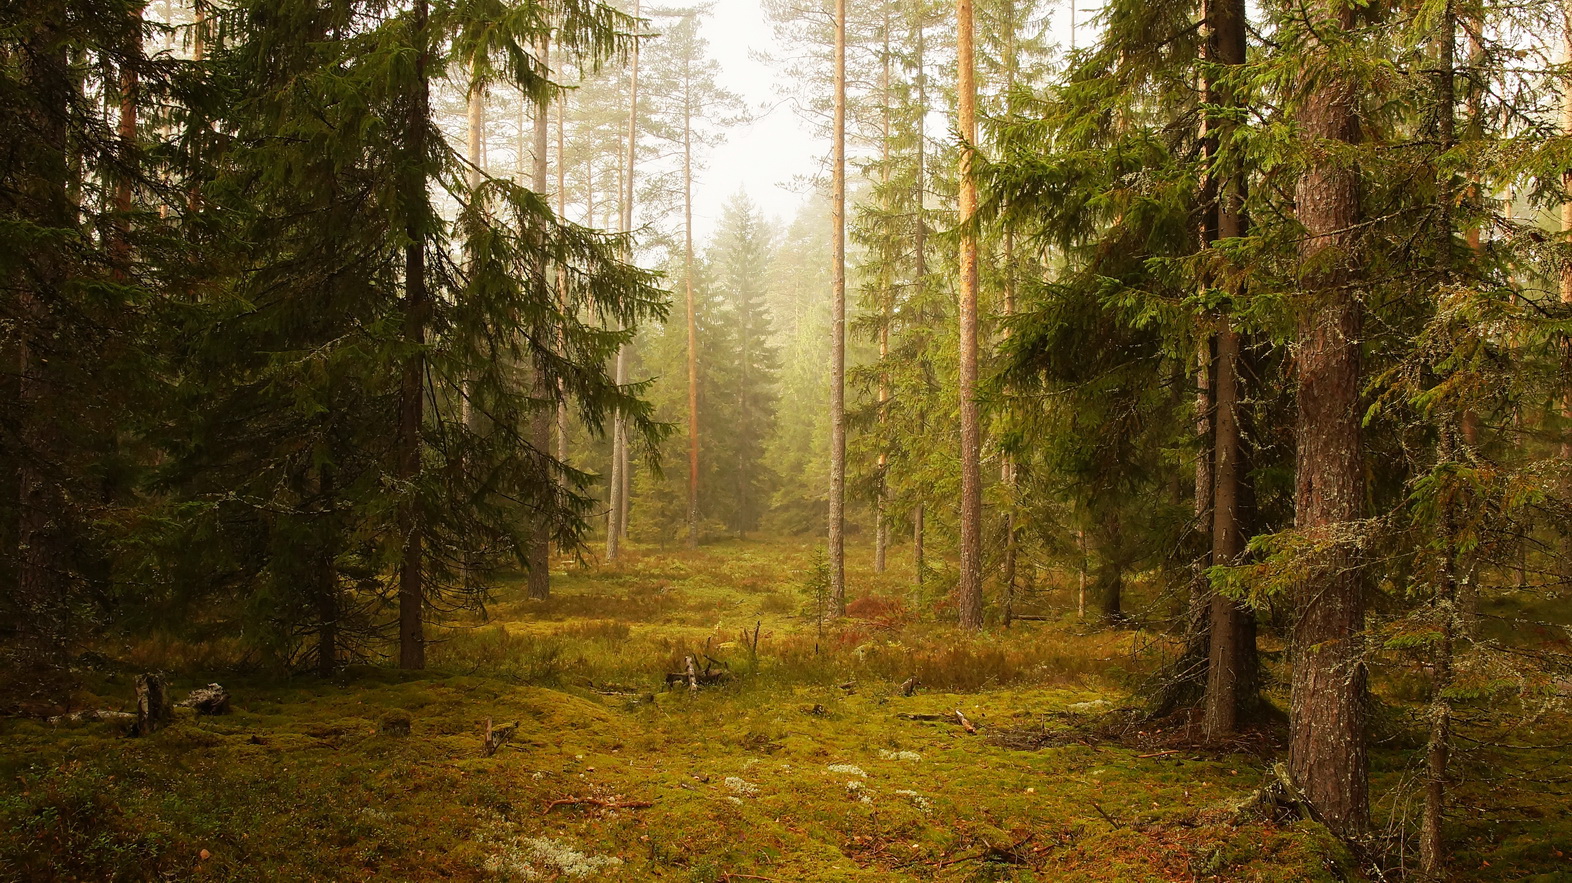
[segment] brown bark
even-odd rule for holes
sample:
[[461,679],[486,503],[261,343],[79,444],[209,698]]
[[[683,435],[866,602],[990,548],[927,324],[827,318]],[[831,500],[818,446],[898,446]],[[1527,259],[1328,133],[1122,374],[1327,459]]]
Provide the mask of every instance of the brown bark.
[[[543,600],[550,596],[550,525],[544,518],[538,518],[532,528],[526,555],[528,596],[532,599]],[[549,462],[552,445],[552,427],[555,409],[545,404],[552,399],[543,364],[536,364],[532,372],[532,392],[537,404],[530,421],[530,444],[540,455],[542,462]],[[548,101],[543,101],[535,106],[533,121],[533,187],[537,193],[546,194],[549,184],[548,138],[549,134]],[[543,259],[539,268],[540,293],[543,300],[551,297],[546,279],[551,275],[551,269]],[[549,71],[550,61],[550,38],[542,37],[539,47],[541,66]],[[557,477],[548,467],[541,480],[554,485]]]
[[1352,836],[1368,828],[1368,765],[1365,730],[1364,587],[1353,533],[1364,510],[1363,443],[1359,414],[1361,305],[1354,290],[1354,228],[1360,217],[1356,171],[1329,154],[1323,144],[1344,145],[1360,141],[1354,83],[1342,73],[1318,35],[1352,28],[1353,9],[1332,0],[1315,0],[1309,7],[1314,27],[1302,76],[1307,90],[1297,114],[1309,159],[1296,187],[1297,214],[1306,234],[1300,249],[1304,268],[1297,338],[1298,398],[1295,506],[1297,527],[1318,544],[1315,570],[1296,589],[1294,601],[1298,614],[1291,636],[1290,770],[1307,798],[1334,832]]
[[138,5],[130,11],[131,43],[127,48],[127,58],[122,62],[119,74],[118,148],[122,158],[122,168],[115,180],[113,202],[116,215],[109,245],[110,264],[116,277],[123,280],[129,276],[131,257],[130,230],[130,215],[134,207],[132,174],[128,171],[134,166],[134,155],[137,149],[139,75],[136,66],[141,60],[142,6]]
[[426,594],[423,570],[424,536],[416,506],[415,486],[420,479],[425,365],[425,326],[430,308],[426,276],[426,229],[424,212],[427,201],[425,169],[426,147],[425,139],[429,116],[429,83],[427,69],[429,59],[428,6],[425,0],[414,0],[412,19],[416,56],[416,83],[405,122],[406,164],[411,171],[403,186],[408,215],[406,219],[404,334],[413,351],[404,366],[401,384],[395,474],[405,495],[398,506],[398,528],[402,546],[399,569],[399,624],[400,668],[419,669],[425,668],[425,644],[423,622]]
[[957,27],[958,111],[957,125],[962,142],[959,161],[959,222],[961,226],[959,282],[959,366],[961,498],[960,526],[959,623],[963,629],[981,629],[983,621],[981,538],[980,424],[976,388],[978,368],[977,322],[978,298],[977,241],[972,226],[977,205],[977,190],[972,174],[977,128],[975,110],[976,98],[972,0],[956,0]]
[[845,251],[846,165],[846,0],[835,0],[834,82],[831,216],[832,256],[831,387],[830,412],[831,454],[828,538],[830,575],[830,606],[833,616],[844,616],[846,605],[844,562],[845,449],[846,439],[844,406],[846,297]]
[[[1572,60],[1572,0],[1563,4],[1562,55],[1564,61]],[[1561,303],[1572,304],[1572,258],[1563,261],[1560,269],[1559,290]],[[1572,135],[1572,85],[1563,84],[1561,128],[1564,134]],[[1572,236],[1572,200],[1561,204],[1561,228],[1564,240]],[[1572,426],[1572,382],[1563,393],[1562,414],[1565,424]],[[1561,446],[1562,459],[1572,459],[1572,429],[1564,428]],[[1572,378],[1572,342],[1568,342],[1564,359],[1564,374]],[[1563,174],[1563,187],[1572,191],[1572,169]]]
[[[1214,414],[1212,482],[1212,564],[1222,565],[1236,564],[1246,544],[1240,513],[1243,451],[1239,421],[1240,338],[1227,315],[1219,317],[1215,341]],[[1254,676],[1245,669],[1254,661],[1253,647],[1244,646],[1255,637],[1248,610],[1229,598],[1213,591],[1210,598],[1207,675],[1202,729],[1208,739],[1216,739],[1235,732],[1240,712],[1254,686]],[[1246,9],[1242,0],[1210,0],[1206,5],[1209,55],[1219,64],[1243,65],[1246,48]],[[1232,178],[1217,183],[1215,238],[1234,238],[1244,235],[1243,186]],[[1209,82],[1207,89],[1209,104],[1234,104],[1233,96]],[[1208,153],[1215,153],[1216,142],[1227,137],[1233,125],[1226,120],[1218,125],[1215,139],[1207,137]]]
[[[922,117],[917,124],[914,224],[914,288],[918,300],[917,321],[922,322],[924,318],[921,304],[926,283],[926,225],[925,210],[926,188],[926,134],[925,119],[927,104],[926,97],[925,32],[919,21],[916,33],[915,61],[918,107],[922,109]],[[913,548],[915,586],[920,596],[925,581],[925,503],[920,497],[913,513]]]
[[317,597],[318,630],[317,637],[317,672],[326,679],[335,673],[338,663],[338,640],[340,615],[336,566],[336,533],[333,478],[331,468],[324,465],[319,469],[318,486],[322,523],[320,528],[321,544],[319,551]]
[[[1009,627],[1013,618],[1016,589],[1017,543],[1016,465],[1011,455],[1007,453],[1001,457],[1001,480],[1006,492],[1005,539],[1000,577],[1002,598],[1002,619],[1005,627]],[[1007,341],[1010,335],[1009,319],[1015,312],[1016,289],[1014,243],[1014,230],[1007,226],[1002,235],[1003,279],[1003,315],[1006,320],[1002,336]],[[1012,117],[1014,113],[1014,93],[1017,63],[1015,9],[1013,4],[1006,3],[1002,8],[1005,18],[1005,45],[1004,62],[1006,105],[1006,117]]]

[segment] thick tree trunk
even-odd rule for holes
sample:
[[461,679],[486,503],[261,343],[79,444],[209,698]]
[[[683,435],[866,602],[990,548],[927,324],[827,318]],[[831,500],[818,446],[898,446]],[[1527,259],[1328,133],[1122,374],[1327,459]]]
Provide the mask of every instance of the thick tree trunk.
[[960,568],[958,594],[959,624],[964,629],[979,630],[983,623],[981,521],[980,423],[976,390],[978,367],[978,283],[976,235],[972,228],[977,202],[977,192],[972,170],[977,129],[975,111],[976,98],[972,0],[957,0],[958,129],[962,140],[959,162],[959,222],[961,226],[959,281],[959,369],[961,497],[960,506]]
[[845,449],[846,439],[844,407],[846,276],[845,272],[846,144],[846,0],[835,0],[834,76],[831,215],[832,259],[831,374],[830,405],[831,457],[828,538],[831,587],[830,605],[833,615],[844,616],[846,605],[844,562]]
[[[550,598],[550,523],[539,517],[532,528],[527,551],[527,580],[529,597],[538,600]],[[543,462],[549,462],[552,445],[552,425],[556,409],[547,404],[552,399],[543,364],[536,364],[532,371],[532,393],[538,404],[530,420],[530,444],[539,454]],[[549,186],[548,140],[549,130],[548,102],[543,102],[535,106],[533,121],[533,189],[544,196]],[[543,260],[539,268],[539,289],[542,300],[554,298],[547,280],[552,276],[552,268]],[[541,66],[549,70],[550,58],[550,38],[542,38],[539,47]],[[557,476],[548,468],[541,481],[555,485]]]
[[424,612],[426,597],[423,568],[424,538],[414,490],[420,479],[425,365],[425,326],[430,308],[426,276],[426,237],[425,208],[427,195],[425,135],[429,119],[429,85],[427,69],[429,58],[428,8],[426,0],[415,0],[412,17],[416,56],[416,82],[405,124],[406,163],[411,172],[403,185],[407,216],[406,220],[404,334],[413,351],[404,366],[401,385],[395,473],[405,495],[398,507],[398,527],[402,546],[399,569],[399,624],[400,667],[419,670],[425,666]]
[[[1297,185],[1297,213],[1307,234],[1300,249],[1306,272],[1298,325],[1297,367],[1299,372],[1295,503],[1297,527],[1319,545],[1313,573],[1296,590],[1297,621],[1292,630],[1290,770],[1310,802],[1335,832],[1351,836],[1368,828],[1368,769],[1365,720],[1364,581],[1353,537],[1364,509],[1363,450],[1359,403],[1361,307],[1353,287],[1359,200],[1357,173],[1323,146],[1356,143],[1361,137],[1355,113],[1355,87],[1317,35],[1311,37],[1304,74],[1307,93],[1297,119],[1309,150],[1308,164]],[[1335,0],[1315,0],[1309,7],[1316,35],[1349,30],[1353,24],[1353,9]]]

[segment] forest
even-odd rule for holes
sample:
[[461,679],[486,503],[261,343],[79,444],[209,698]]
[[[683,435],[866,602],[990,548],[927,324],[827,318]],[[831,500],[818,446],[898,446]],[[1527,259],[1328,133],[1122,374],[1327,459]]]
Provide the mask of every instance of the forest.
[[[633,0],[12,0],[0,5],[0,880],[1257,881],[1572,881],[1572,1],[1547,0],[721,0],[678,7]],[[750,132],[773,120],[815,147],[797,166]]]

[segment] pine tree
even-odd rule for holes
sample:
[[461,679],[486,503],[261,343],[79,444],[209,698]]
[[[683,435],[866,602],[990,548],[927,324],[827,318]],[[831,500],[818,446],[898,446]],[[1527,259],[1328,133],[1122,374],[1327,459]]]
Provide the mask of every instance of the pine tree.
[[729,478],[731,502],[726,508],[728,527],[740,536],[759,528],[773,481],[765,456],[765,444],[774,431],[778,357],[764,300],[764,283],[773,252],[769,229],[745,193],[738,193],[724,206],[709,259],[726,314],[722,320],[732,364],[726,367],[727,381],[711,395],[727,404],[715,410],[716,425],[728,427],[716,446],[724,455],[719,473]]

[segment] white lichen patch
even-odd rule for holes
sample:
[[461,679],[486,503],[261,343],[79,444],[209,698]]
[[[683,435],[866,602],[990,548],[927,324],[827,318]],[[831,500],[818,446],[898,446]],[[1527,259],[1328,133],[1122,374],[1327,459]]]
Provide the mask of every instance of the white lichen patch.
[[920,754],[907,750],[892,751],[884,749],[880,749],[879,754],[882,759],[909,762],[920,762],[922,758]]
[[547,837],[516,837],[511,835],[510,826],[495,825],[486,833],[477,834],[476,841],[493,847],[482,866],[487,873],[500,879],[530,881],[567,878],[583,879],[616,869],[624,863],[618,857],[586,854],[566,843]]
[[725,786],[735,795],[743,797],[754,797],[758,795],[759,791],[758,786],[739,777],[733,776],[725,778],[724,782]]
[[873,795],[860,780],[850,780],[845,785],[848,796],[856,801],[865,805],[871,805],[873,801]]
[[894,792],[897,795],[906,798],[912,805],[925,814],[931,814],[932,810],[932,806],[931,801],[927,798],[915,791],[907,789],[901,789]]
[[836,763],[827,766],[827,770],[832,773],[848,775],[853,775],[864,778],[867,778],[867,773],[859,767],[851,764]]

